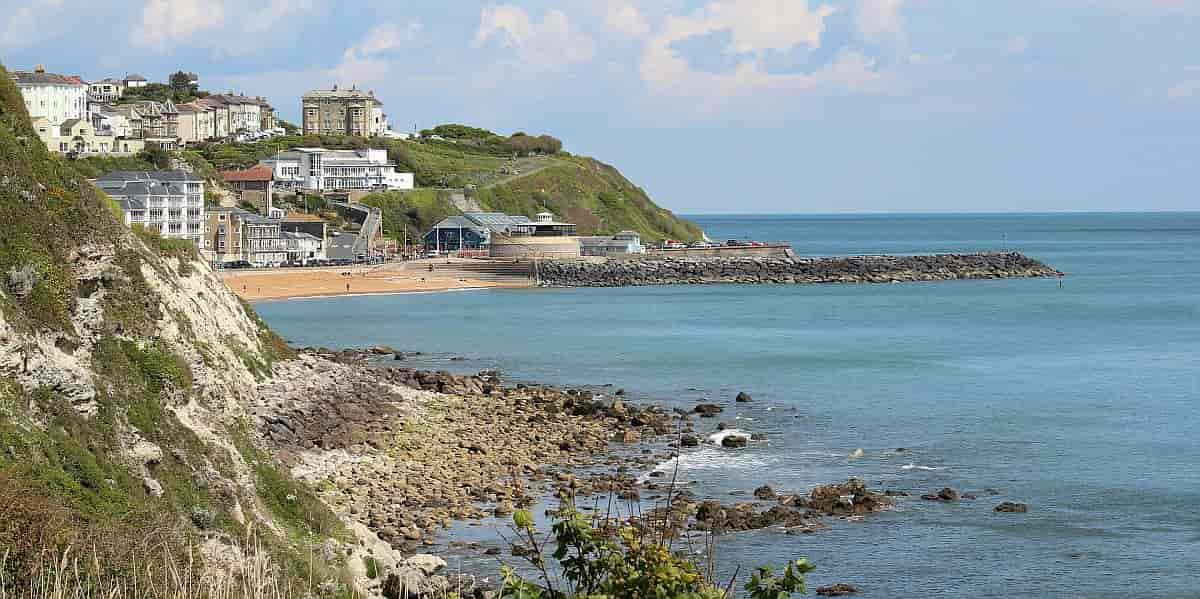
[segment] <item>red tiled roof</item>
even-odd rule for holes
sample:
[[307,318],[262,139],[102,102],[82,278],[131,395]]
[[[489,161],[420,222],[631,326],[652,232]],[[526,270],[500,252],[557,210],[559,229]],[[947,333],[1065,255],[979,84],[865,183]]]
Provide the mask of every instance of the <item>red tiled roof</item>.
[[226,171],[221,173],[223,178],[227,182],[258,182],[271,181],[273,177],[273,172],[270,166],[263,165],[259,165],[246,170],[236,171]]

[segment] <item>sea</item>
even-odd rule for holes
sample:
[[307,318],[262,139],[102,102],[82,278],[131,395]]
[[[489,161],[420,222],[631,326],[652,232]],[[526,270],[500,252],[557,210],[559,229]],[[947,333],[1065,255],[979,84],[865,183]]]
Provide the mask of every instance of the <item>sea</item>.
[[[742,239],[791,242],[798,254],[817,256],[1018,250],[1066,272],[1066,278],[865,285],[759,286],[727,285],[594,289],[500,290],[414,295],[366,296],[260,303],[256,309],[293,344],[338,347],[385,345],[424,353],[417,365],[465,371],[499,368],[509,379],[602,389],[623,388],[632,399],[688,409],[703,400],[727,406],[720,419],[700,422],[701,432],[713,432],[718,422],[767,437],[740,451],[705,445],[680,457],[678,477],[699,495],[737,502],[763,483],[782,493],[804,493],[813,486],[860,477],[874,488],[909,491],[895,509],[852,521],[832,519],[816,534],[791,535],[772,529],[721,536],[717,544],[718,572],[726,579],[741,567],[739,586],[752,567],[806,557],[817,566],[809,586],[846,582],[859,587],[859,597],[1200,597],[1200,213],[1073,213],[1069,214],[771,215],[690,216],[713,240]],[[975,501],[931,502],[916,497],[946,487],[979,495]],[[1028,514],[995,513],[999,501],[1028,503]],[[754,402],[735,405],[733,397],[744,390]]]

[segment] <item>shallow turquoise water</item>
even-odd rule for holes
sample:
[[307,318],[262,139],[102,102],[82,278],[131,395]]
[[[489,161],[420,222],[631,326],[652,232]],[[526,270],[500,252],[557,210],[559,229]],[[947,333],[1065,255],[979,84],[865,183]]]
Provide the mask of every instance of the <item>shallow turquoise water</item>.
[[[723,569],[807,555],[820,566],[813,582],[854,582],[870,597],[951,596],[1126,596],[1135,585],[1140,596],[1200,597],[1200,337],[1200,214],[1088,214],[1080,215],[764,216],[696,217],[714,240],[741,237],[791,241],[800,253],[815,255],[1018,249],[1069,273],[1063,288],[1050,279],[891,285],[662,287],[656,288],[503,291],[323,299],[259,304],[259,311],[289,340],[303,345],[362,346],[380,343],[433,353],[424,365],[473,369],[499,367],[511,377],[570,385],[612,383],[646,399],[689,407],[702,397],[730,404],[722,420],[746,430],[767,433],[770,441],[739,452],[707,447],[684,457],[681,474],[702,493],[720,496],[766,483],[784,492],[858,475],[878,485],[921,493],[947,486],[970,491],[996,487],[1004,496],[950,505],[903,500],[898,510],[855,522],[837,522],[817,535],[789,536],[766,530],[721,539]],[[1031,503],[1030,515],[994,515],[990,508],[1005,499]],[[731,399],[741,389],[754,395],[756,402],[736,409]],[[450,355],[467,356],[467,363],[445,362]],[[864,458],[847,457],[861,446]]]

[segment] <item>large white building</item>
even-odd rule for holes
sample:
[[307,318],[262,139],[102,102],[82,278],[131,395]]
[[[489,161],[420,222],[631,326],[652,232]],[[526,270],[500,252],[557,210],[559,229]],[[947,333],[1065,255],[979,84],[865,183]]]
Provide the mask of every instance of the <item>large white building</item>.
[[388,161],[386,150],[378,149],[354,150],[335,150],[319,148],[296,148],[262,161],[261,164],[271,167],[277,187],[283,189],[297,189],[318,191],[383,189],[392,190],[410,190],[414,188],[414,177],[412,173],[397,172],[395,164]]
[[69,120],[87,120],[88,85],[76,76],[67,76],[46,72],[44,66],[38,65],[34,71],[13,71],[11,75],[22,95],[28,112],[31,118],[44,118],[51,128],[56,129]]
[[156,232],[166,238],[191,240],[204,250],[205,221],[204,180],[184,171],[114,171],[95,181],[97,186],[118,202],[122,209],[126,225],[139,225]]

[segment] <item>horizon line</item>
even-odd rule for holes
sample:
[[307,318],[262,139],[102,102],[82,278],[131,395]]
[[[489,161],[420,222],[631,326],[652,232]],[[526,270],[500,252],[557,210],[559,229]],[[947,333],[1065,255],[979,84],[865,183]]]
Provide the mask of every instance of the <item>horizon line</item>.
[[1040,215],[1071,215],[1136,214],[1200,214],[1200,209],[1170,209],[1154,210],[1134,209],[1120,210],[1054,210],[1032,211],[926,211],[856,211],[834,212],[696,212],[671,210],[673,214],[683,217],[690,216],[1017,216]]

